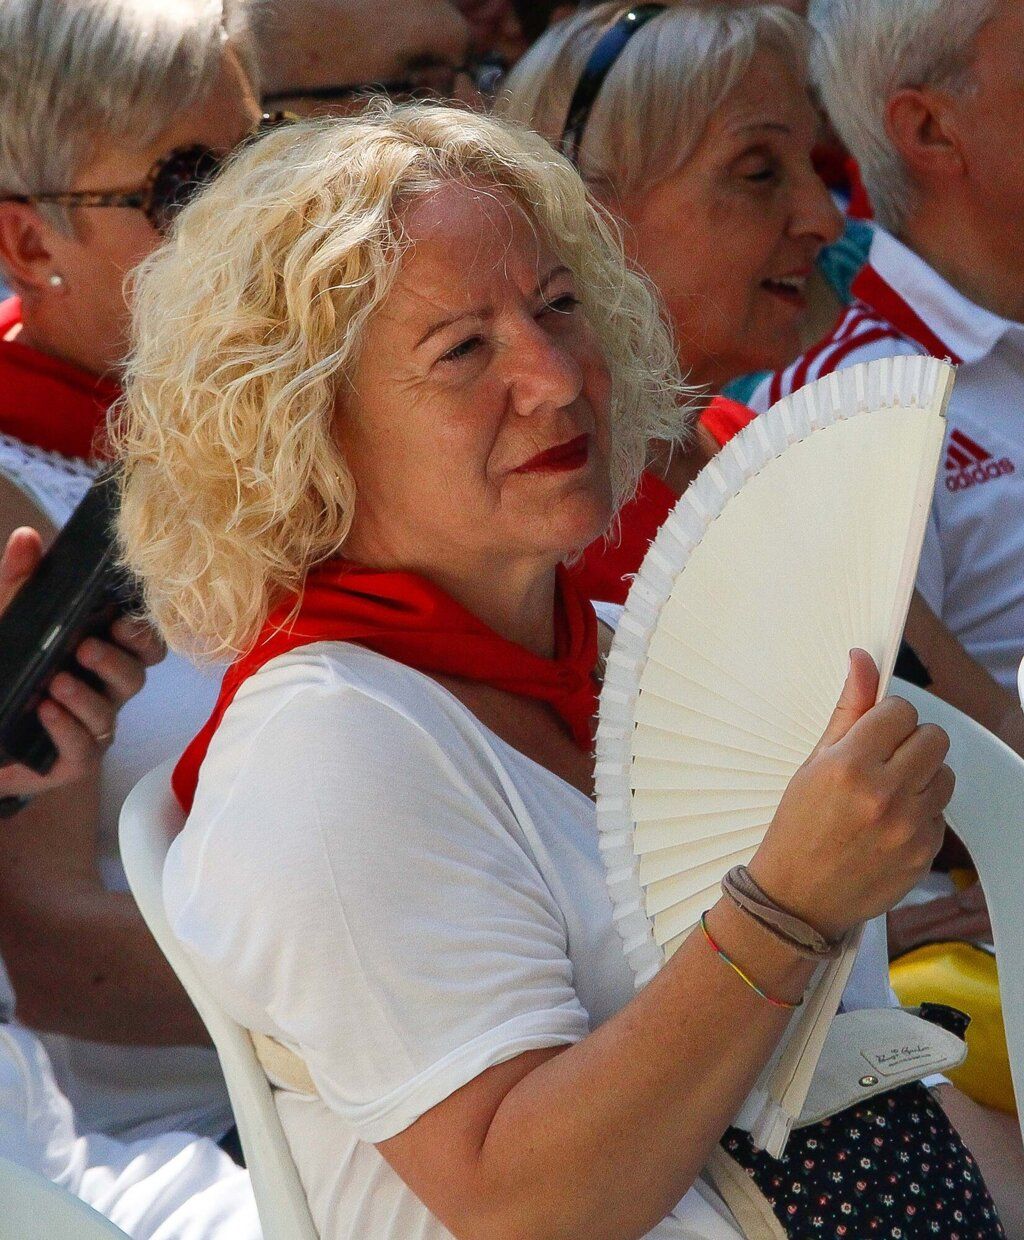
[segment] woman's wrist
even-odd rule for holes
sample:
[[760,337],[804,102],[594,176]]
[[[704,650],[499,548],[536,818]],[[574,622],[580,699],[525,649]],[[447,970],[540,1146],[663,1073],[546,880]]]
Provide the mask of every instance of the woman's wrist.
[[827,939],[808,923],[780,905],[760,887],[745,865],[736,865],[722,879],[722,892],[730,901],[771,933],[793,948],[805,958],[815,961],[838,958],[843,949],[843,939],[832,941]]
[[[799,1005],[817,965],[745,913],[727,898],[723,897],[706,913],[705,924],[716,947],[749,978],[748,987],[757,990],[788,1007]],[[723,960],[720,967],[728,969]]]
[[780,877],[778,865],[774,868],[764,864],[760,853],[754,856],[747,865],[748,872],[760,888],[776,906],[802,921],[824,939],[833,943],[842,941],[852,928],[844,918],[818,906],[805,885],[798,890]]

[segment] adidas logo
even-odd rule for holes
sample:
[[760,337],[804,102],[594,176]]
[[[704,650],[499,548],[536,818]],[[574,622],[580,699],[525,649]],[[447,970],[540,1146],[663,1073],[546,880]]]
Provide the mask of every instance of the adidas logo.
[[945,465],[946,471],[945,486],[952,492],[966,489],[1015,472],[1015,465],[1006,457],[997,460],[976,442],[959,429],[954,429],[949,436]]

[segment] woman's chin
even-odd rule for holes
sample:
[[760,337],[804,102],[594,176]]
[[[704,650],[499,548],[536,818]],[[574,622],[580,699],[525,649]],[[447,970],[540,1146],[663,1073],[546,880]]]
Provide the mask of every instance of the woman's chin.
[[552,533],[556,535],[560,558],[565,559],[575,556],[605,533],[612,522],[613,510],[610,494],[606,496],[591,496],[585,501],[582,496],[577,504],[566,505],[566,509],[552,525]]

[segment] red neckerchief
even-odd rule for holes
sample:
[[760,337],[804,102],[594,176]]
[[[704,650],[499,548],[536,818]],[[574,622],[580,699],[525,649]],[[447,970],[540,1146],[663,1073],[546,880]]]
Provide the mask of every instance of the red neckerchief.
[[[620,604],[625,602],[631,579],[638,571],[654,538],[678,500],[677,496],[656,473],[645,471],[633,498],[619,512],[619,537],[608,543],[603,537],[591,544],[571,571],[579,587],[587,597]],[[716,396],[700,416],[700,423],[722,447],[756,416],[749,407],[722,396]]]
[[859,165],[853,158],[848,157],[848,173],[851,190],[850,197],[846,213],[849,218],[864,220],[871,220],[875,217],[873,207],[861,176]]
[[906,337],[923,347],[931,357],[947,359],[958,366],[963,361],[940,338],[902,296],[881,275],[869,262],[860,271],[853,282],[851,290],[853,297],[867,306]]
[[700,423],[714,438],[720,446],[724,446],[741,430],[753,420],[756,413],[746,405],[721,395],[716,395],[701,415]]
[[16,297],[0,303],[0,432],[43,449],[87,460],[103,453],[100,443],[108,409],[121,393],[119,387],[78,367],[5,337],[21,320],[21,305]]
[[322,641],[353,642],[428,674],[455,676],[549,703],[566,725],[577,745],[591,753],[598,694],[594,673],[597,656],[597,620],[592,606],[563,569],[559,569],[555,608],[555,658],[543,658],[495,633],[438,587],[414,573],[375,571],[341,560],[333,560],[312,570],[305,581],[298,610],[294,615],[295,599],[291,597],[272,611],[257,642],[226,671],[213,714],[183,754],[171,778],[175,795],[187,813],[191,808],[202,763],[215,732],[241,685],[271,659],[307,644]]

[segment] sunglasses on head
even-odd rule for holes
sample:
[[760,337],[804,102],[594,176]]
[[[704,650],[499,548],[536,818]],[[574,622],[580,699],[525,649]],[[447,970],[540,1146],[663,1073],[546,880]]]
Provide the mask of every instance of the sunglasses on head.
[[[201,144],[175,148],[155,161],[148,173],[145,184],[137,190],[117,192],[73,191],[1,196],[0,200],[35,205],[47,204],[68,207],[117,207],[141,210],[161,236],[167,233],[179,213],[216,174],[227,156]],[[264,114],[253,136],[257,136],[295,118],[284,112]]]

